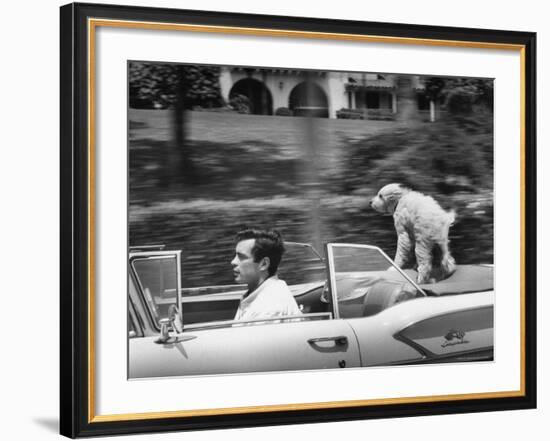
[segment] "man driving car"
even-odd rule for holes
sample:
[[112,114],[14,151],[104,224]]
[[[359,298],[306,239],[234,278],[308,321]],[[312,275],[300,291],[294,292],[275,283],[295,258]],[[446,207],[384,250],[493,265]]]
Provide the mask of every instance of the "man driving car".
[[246,284],[248,289],[240,303],[234,319],[239,320],[250,320],[297,315],[302,314],[286,283],[277,277],[277,270],[283,254],[285,250],[283,240],[280,233],[275,230],[246,229],[237,233],[235,256],[231,262],[236,283]]

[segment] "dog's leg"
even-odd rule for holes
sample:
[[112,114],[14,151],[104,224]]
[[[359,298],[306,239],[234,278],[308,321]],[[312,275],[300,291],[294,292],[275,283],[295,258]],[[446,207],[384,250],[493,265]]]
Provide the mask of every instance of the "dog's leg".
[[431,245],[425,241],[417,241],[415,248],[415,254],[418,266],[418,270],[417,283],[422,284],[431,283],[432,262],[431,249]]
[[396,254],[394,260],[395,264],[400,268],[404,268],[410,259],[412,252],[412,243],[408,233],[405,231],[401,231],[398,235],[397,247]]
[[441,244],[442,256],[441,260],[442,278],[443,279],[453,274],[456,269],[456,263],[454,259],[450,253],[448,249],[448,245],[445,243]]
[[454,259],[450,253],[448,244],[449,244],[448,236],[449,234],[449,229],[453,224],[455,220],[455,211],[450,211],[452,212],[447,213],[448,217],[447,223],[443,229],[443,234],[442,239],[439,244],[442,252],[441,261],[441,269],[442,275],[441,279],[445,279],[455,272],[456,268],[456,263]]

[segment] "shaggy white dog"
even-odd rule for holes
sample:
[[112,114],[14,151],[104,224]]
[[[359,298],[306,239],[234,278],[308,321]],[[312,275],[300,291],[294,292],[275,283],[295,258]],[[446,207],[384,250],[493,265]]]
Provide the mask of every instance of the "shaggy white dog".
[[447,277],[455,271],[456,264],[448,249],[448,232],[455,219],[454,211],[447,212],[431,197],[409,189],[399,184],[393,183],[384,186],[370,202],[371,207],[382,214],[393,215],[395,227],[398,237],[396,254],[394,259],[397,266],[404,269],[411,263],[415,257],[418,274],[417,283],[433,283]]

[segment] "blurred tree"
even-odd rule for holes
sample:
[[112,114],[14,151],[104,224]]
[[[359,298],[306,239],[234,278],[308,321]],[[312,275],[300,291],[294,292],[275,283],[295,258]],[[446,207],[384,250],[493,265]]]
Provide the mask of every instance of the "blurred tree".
[[493,80],[489,79],[456,78],[448,81],[446,86],[447,92],[447,96],[446,103],[447,107],[451,113],[460,114],[467,114],[472,112],[476,106],[482,106],[492,111],[493,107]]
[[184,94],[185,102],[185,109],[191,109],[198,106],[208,108],[219,107],[223,105],[219,83],[220,68],[213,66],[185,65],[142,62],[131,62],[129,66],[129,95],[131,108],[167,108],[172,107],[177,103],[180,78],[184,78],[188,86]]
[[[319,135],[319,121],[311,114],[306,114],[306,118],[302,120],[303,125],[304,167],[304,178],[302,184],[308,201],[307,205],[309,214],[307,224],[307,235],[311,238],[309,239],[316,250],[323,250],[323,245],[321,227],[321,182],[320,171],[323,167],[323,155],[320,154],[320,148],[323,142]],[[317,97],[314,78],[311,72],[305,72],[305,81],[299,91],[299,95],[295,96],[296,101],[293,106],[298,107],[305,104],[313,102]]]
[[168,186],[178,181],[180,174],[185,182],[195,181],[195,173],[189,144],[186,139],[186,105],[189,100],[188,93],[190,83],[185,66],[179,65],[175,67],[176,74],[175,97],[172,126],[173,132],[173,142],[171,148],[168,149],[168,154],[164,156],[166,161],[164,166],[166,178],[163,185]]
[[172,108],[172,141],[162,156],[161,162],[164,170],[161,181],[161,186],[168,186],[176,184],[181,181],[189,183],[196,182],[196,173],[193,164],[191,148],[186,139],[186,111],[198,107],[220,107],[223,103],[219,83],[219,67],[192,65],[139,62],[131,62],[129,66],[129,99],[131,108]]
[[434,104],[441,100],[445,100],[445,105],[448,111],[452,114],[468,114],[473,112],[476,106],[485,108],[492,112],[493,108],[493,79],[467,78],[453,78],[429,77],[424,80],[425,88],[425,94]]
[[494,81],[491,79],[475,79],[474,82],[476,86],[477,90],[477,104],[483,104],[491,111],[493,111],[494,89]]

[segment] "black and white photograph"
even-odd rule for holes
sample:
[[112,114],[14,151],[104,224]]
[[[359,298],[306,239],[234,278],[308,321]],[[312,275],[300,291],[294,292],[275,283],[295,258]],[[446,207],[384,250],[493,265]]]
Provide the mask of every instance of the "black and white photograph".
[[333,369],[346,369],[446,363],[492,363],[494,359],[494,113],[494,78],[312,70],[280,67],[207,65],[130,60],[127,64],[128,80],[128,379]]
[[[58,324],[59,433],[70,438],[137,434],[174,439],[186,430],[191,437],[251,437],[332,439],[350,433],[399,437],[465,437],[456,427],[468,427],[484,438],[518,439],[525,427],[537,427],[538,352],[537,290],[542,247],[537,239],[537,179],[545,177],[537,172],[537,47],[541,21],[523,11],[495,16],[493,4],[442,10],[431,2],[357,5],[291,5],[250,2],[218,6],[207,0],[183,5],[168,1],[122,5],[102,3],[61,5],[58,12],[59,54],[55,77],[59,86],[59,229],[59,300],[55,314],[43,295],[31,306],[31,323]],[[33,94],[32,99],[6,99],[5,109],[26,119],[13,141],[33,140],[36,152],[45,150],[44,129],[58,128],[38,92],[56,89],[41,74],[45,50],[30,51],[33,69],[16,70]],[[12,171],[26,180],[30,197],[18,198],[20,208],[32,207],[33,215],[19,217],[25,234],[8,233],[16,241],[39,232],[48,202],[40,193],[43,182],[32,170],[54,168],[24,147],[25,166]],[[16,367],[23,374],[47,353],[48,332],[24,345],[22,322],[10,329],[24,353]],[[41,390],[33,408],[51,401],[52,374],[43,362],[37,373],[9,390]],[[43,287],[41,262],[19,274],[8,301],[30,276]],[[54,246],[25,245],[25,253],[49,255]],[[41,37],[32,39],[37,48],[43,47]]]

